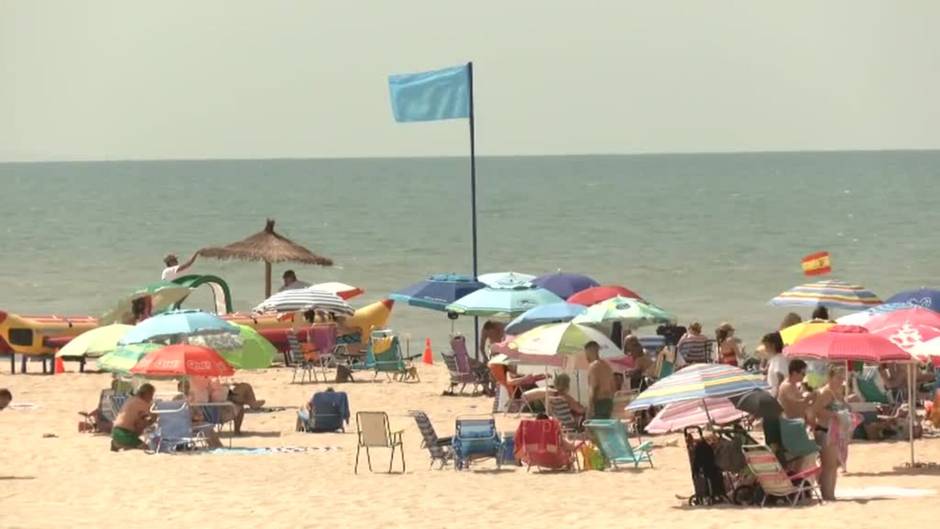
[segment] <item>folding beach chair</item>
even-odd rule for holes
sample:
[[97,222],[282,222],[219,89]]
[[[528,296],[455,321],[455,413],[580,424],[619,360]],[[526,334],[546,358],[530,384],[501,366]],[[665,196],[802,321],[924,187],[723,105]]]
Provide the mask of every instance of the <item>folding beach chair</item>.
[[310,382],[314,382],[314,364],[306,358],[302,347],[296,334],[292,328],[287,331],[287,336],[289,347],[289,352],[290,362],[293,367],[291,384],[296,382],[298,372],[300,372],[300,383],[303,384],[305,376]]
[[[230,449],[234,435],[234,422],[237,411],[236,405],[232,402],[211,402],[209,403],[199,403],[194,405],[199,411],[207,424],[211,425],[218,434],[224,433],[226,425],[228,425],[229,432],[228,441]],[[231,410],[230,418],[225,419],[224,412],[226,409]]]
[[749,469],[754,475],[764,494],[761,506],[765,506],[768,497],[784,498],[793,507],[804,499],[815,497],[822,502],[816,479],[820,471],[818,466],[793,475],[787,475],[777,458],[767,446],[761,445],[744,445],[742,449]]
[[789,419],[781,416],[779,420],[784,459],[787,462],[817,454],[820,451],[818,445],[809,437],[806,424],[803,419]]
[[[522,412],[533,413],[533,411],[527,400],[521,396],[518,397],[514,396],[516,392],[516,386],[509,384],[505,366],[496,364],[488,366],[493,379],[497,384],[505,393],[507,402],[505,408],[505,413],[516,413],[521,415]],[[493,410],[495,413],[501,409],[500,402],[501,398],[500,391],[497,392]]]
[[454,456],[451,437],[443,438],[438,437],[433,426],[425,412],[416,410],[412,410],[408,412],[415,420],[423,439],[422,445],[429,451],[431,459],[431,464],[432,469],[435,461],[439,461],[441,469],[452,460]]
[[711,362],[711,342],[705,339],[701,340],[689,340],[680,344],[677,349],[678,353],[687,365],[699,363],[707,363]]
[[336,337],[336,324],[316,324],[309,330],[309,336],[314,347],[316,356],[311,362],[314,366],[314,378],[316,379],[318,375],[322,375],[324,383],[329,381],[329,376],[328,369],[335,368],[341,363],[340,356],[348,356],[348,350],[346,344],[337,344]]
[[388,473],[392,471],[396,447],[400,451],[402,462],[402,473],[405,473],[405,463],[403,447],[402,430],[392,432],[387,412],[358,412],[356,416],[358,440],[354,473],[358,473],[359,458],[361,449],[365,448],[369,470],[372,471],[370,448],[390,448],[391,452]]
[[502,442],[493,417],[479,418],[457,417],[455,425],[455,433],[453,441],[453,447],[455,455],[455,466],[456,470],[469,469],[471,461],[494,458],[498,469],[500,467],[501,459]]
[[177,401],[155,401],[150,411],[158,416],[157,429],[154,433],[155,447],[155,452],[175,452],[182,449],[208,449],[208,444],[205,432],[209,429],[214,428],[212,424],[199,425],[194,427],[192,423],[192,411],[185,399]]
[[314,412],[312,416],[306,408],[298,410],[299,426],[300,431],[317,433],[326,432],[334,432],[338,431],[345,432],[345,426],[348,422],[350,417],[348,399],[348,395],[344,392],[333,391],[331,387],[326,391],[314,393],[311,402]]
[[620,421],[612,420],[600,420],[596,419],[584,422],[584,427],[589,431],[609,464],[615,469],[619,468],[617,464],[632,464],[637,469],[640,463],[648,463],[652,469],[653,463],[651,455],[652,441],[647,441],[635,447],[631,446],[626,428]]
[[584,439],[583,427],[576,419],[573,414],[566,399],[561,396],[548,396],[546,400],[546,414],[560,423],[563,433],[572,438]]
[[448,389],[445,394],[455,395],[454,390],[460,384],[460,393],[463,393],[467,385],[470,385],[472,389],[472,395],[478,393],[478,388],[482,389],[489,384],[489,378],[476,372],[471,368],[466,346],[465,336],[457,335],[452,337],[450,342],[451,348],[451,352],[441,354],[450,375],[450,384]]
[[528,471],[534,466],[539,469],[560,470],[572,470],[576,468],[577,462],[576,450],[565,445],[562,433],[562,426],[557,420],[550,419],[546,420],[524,420],[520,422],[514,440],[517,457],[526,465]]

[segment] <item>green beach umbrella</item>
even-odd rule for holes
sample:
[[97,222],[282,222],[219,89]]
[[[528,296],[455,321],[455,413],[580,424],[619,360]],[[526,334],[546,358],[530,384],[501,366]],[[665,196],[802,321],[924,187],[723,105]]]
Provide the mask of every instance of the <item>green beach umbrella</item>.
[[549,290],[529,285],[519,285],[512,288],[497,288],[489,287],[477,290],[459,299],[445,308],[449,311],[464,315],[490,317],[514,317],[538,306],[554,303],[560,303],[565,301]]
[[103,356],[97,360],[97,365],[100,370],[106,371],[123,375],[130,375],[130,369],[136,365],[138,361],[150,352],[163,347],[161,344],[148,343],[122,345],[115,350]]
[[673,323],[677,320],[674,315],[655,305],[635,299],[618,296],[604,301],[588,308],[585,313],[574,318],[574,323],[589,324],[599,324],[608,322],[619,321],[629,328],[636,328],[647,326]]
[[269,367],[277,353],[277,349],[265,338],[252,327],[245,325],[238,325],[240,332],[239,336],[242,344],[239,348],[228,351],[220,351],[221,355],[234,367],[238,369],[263,369]]
[[138,299],[150,297],[150,313],[155,314],[165,311],[188,296],[192,292],[189,287],[166,281],[158,281],[144,286],[135,290],[128,296],[119,300],[115,307],[102,316],[101,323],[120,323],[128,320],[133,317],[133,302]]
[[56,353],[56,357],[69,358],[78,358],[87,357],[92,358],[99,357],[116,349],[117,343],[133,326],[128,325],[114,324],[95,328],[79,335],[71,340]]

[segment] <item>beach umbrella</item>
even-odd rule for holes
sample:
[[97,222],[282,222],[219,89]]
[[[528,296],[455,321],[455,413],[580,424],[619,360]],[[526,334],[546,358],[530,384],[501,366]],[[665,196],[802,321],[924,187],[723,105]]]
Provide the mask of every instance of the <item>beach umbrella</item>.
[[583,313],[588,309],[585,306],[566,302],[561,302],[538,306],[528,310],[517,317],[508,324],[505,329],[506,333],[513,335],[517,335],[542,325],[570,321],[576,316]]
[[577,323],[590,324],[599,324],[612,321],[619,321],[628,327],[635,328],[651,325],[669,324],[676,322],[676,317],[658,306],[632,298],[627,298],[618,296],[601,302],[588,308],[584,314],[578,316],[573,320]]
[[271,343],[253,328],[249,326],[237,324],[240,331],[241,346],[233,350],[227,350],[219,351],[223,358],[236,369],[262,369],[269,368],[278,351]]
[[508,345],[507,354],[523,363],[582,369],[588,367],[583,353],[584,345],[591,341],[599,343],[599,357],[604,358],[615,358],[623,356],[621,350],[604,334],[590,327],[569,322],[540,326],[515,337]]
[[859,285],[836,280],[824,280],[800,285],[781,293],[770,301],[771,305],[786,307],[808,307],[823,306],[836,309],[857,310],[869,308],[883,303],[875,294]]
[[730,399],[734,406],[738,409],[760,418],[766,421],[773,420],[777,420],[783,412],[783,408],[779,402],[772,394],[765,390],[759,389],[734,397]]
[[886,338],[869,332],[865,327],[855,326],[836,325],[824,332],[813,335],[798,341],[784,348],[784,353],[787,357],[796,358],[804,358],[834,362],[849,362],[854,361],[872,363],[909,362],[913,360],[912,356]]
[[625,287],[618,285],[601,285],[583,290],[574,294],[568,298],[568,302],[589,306],[617,297],[621,297],[642,300],[642,297],[633,291]]
[[498,288],[488,287],[477,290],[459,299],[446,307],[446,310],[462,315],[492,317],[513,317],[521,314],[534,307],[554,303],[560,303],[565,301],[546,289],[530,286],[518,286],[511,288]]
[[99,324],[121,323],[133,320],[133,304],[136,300],[143,299],[149,300],[149,314],[156,314],[166,310],[185,299],[193,291],[190,287],[167,281],[158,281],[144,286],[135,290],[125,297],[121,298],[116,305],[99,319]]
[[164,346],[152,343],[140,343],[138,344],[123,345],[99,358],[96,362],[98,369],[123,375],[129,375],[132,368],[145,356],[149,353]]
[[917,345],[935,338],[940,337],[940,313],[917,306],[906,309],[879,315],[871,318],[865,326],[872,333],[886,338],[906,351],[910,352]]
[[780,333],[785,345],[791,344],[801,339],[823,332],[836,325],[835,323],[821,320],[810,320],[793,325],[781,330]]
[[317,290],[329,292],[334,294],[345,300],[347,300],[361,295],[365,293],[364,289],[359,288],[354,286],[339,282],[326,282],[313,285],[309,288]]
[[936,311],[940,311],[940,290],[927,288],[921,288],[913,290],[900,292],[892,296],[885,301],[888,303],[905,303],[919,306]]
[[219,353],[212,349],[201,346],[189,344],[174,344],[157,349],[148,353],[131,369],[130,373],[147,377],[173,377],[194,376],[215,377],[230,376],[234,374],[234,369]]
[[532,283],[537,286],[548,290],[565,300],[580,291],[600,285],[597,281],[585,275],[557,272],[550,274],[546,274],[535,278]]
[[654,406],[663,406],[674,403],[722,397],[728,398],[745,394],[758,389],[769,389],[763,377],[749,372],[737,367],[723,364],[694,364],[680,370],[675,373],[656,382],[630,402],[626,409],[631,410],[645,409]]
[[224,333],[237,334],[239,328],[213,314],[195,310],[179,310],[164,313],[151,317],[136,325],[130,330],[117,342],[120,345],[165,339],[175,339],[203,334]]
[[274,231],[275,221],[267,218],[265,229],[242,240],[222,247],[211,247],[199,251],[199,255],[205,257],[211,257],[224,260],[233,259],[249,261],[261,261],[265,263],[265,297],[271,296],[271,263],[290,262],[322,266],[333,266],[333,260],[314,254],[309,250]]
[[737,409],[728,398],[708,398],[706,399],[675,403],[666,405],[653,419],[646,427],[646,432],[654,434],[663,434],[682,430],[688,427],[703,426],[713,424],[723,425],[732,423],[748,416],[747,412]]
[[56,357],[69,358],[80,358],[84,357],[93,358],[99,357],[118,348],[116,343],[134,326],[119,324],[112,324],[92,329],[81,334],[72,339],[56,353]]
[[530,283],[535,279],[534,275],[520,273],[509,271],[511,272],[500,272],[483,274],[478,276],[477,280],[485,285],[497,288],[504,287],[513,287]]
[[486,286],[486,285],[468,276],[453,274],[438,274],[389,295],[392,300],[403,302],[413,306],[439,311],[446,311],[447,306],[465,296]]
[[856,312],[837,318],[836,323],[844,325],[850,325],[865,326],[870,319],[878,315],[911,308],[913,305],[906,303],[885,303],[865,310]]
[[284,313],[289,312],[302,312],[310,310],[322,311],[350,316],[354,313],[354,309],[345,301],[335,294],[312,288],[303,288],[287,290],[274,294],[255,307],[252,311],[261,313],[268,312]]
[[923,342],[916,345],[909,351],[915,357],[924,362],[932,362],[935,367],[940,368],[940,336]]

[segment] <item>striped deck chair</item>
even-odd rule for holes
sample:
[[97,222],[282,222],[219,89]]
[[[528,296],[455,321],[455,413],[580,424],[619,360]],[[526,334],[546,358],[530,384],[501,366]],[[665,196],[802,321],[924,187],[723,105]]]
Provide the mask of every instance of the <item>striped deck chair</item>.
[[678,355],[680,355],[686,365],[701,363],[707,363],[711,362],[711,343],[705,338],[700,340],[688,340],[680,344],[677,348]]
[[[405,381],[406,377],[409,373],[409,366],[404,358],[398,336],[390,335],[391,336],[374,337],[370,343],[370,348],[374,358],[374,379],[378,377],[379,373],[384,373],[388,379],[398,381]],[[416,370],[414,374],[417,378]]]
[[454,389],[460,384],[460,393],[463,393],[467,385],[470,385],[472,389],[472,395],[478,393],[480,389],[489,384],[489,380],[488,376],[484,376],[472,369],[466,347],[465,337],[459,335],[451,337],[451,352],[442,354],[445,364],[448,369],[450,377],[450,385],[446,393],[451,395],[455,394]]
[[291,384],[296,382],[298,372],[300,372],[300,383],[304,383],[304,378],[308,378],[310,382],[314,381],[314,376],[313,372],[314,366],[306,357],[297,335],[293,329],[287,330],[287,336],[289,347],[289,352],[290,362],[293,367]]
[[428,449],[431,459],[431,464],[432,469],[435,462],[440,462],[440,468],[443,469],[454,457],[451,437],[439,438],[433,426],[425,412],[416,410],[412,410],[408,412],[415,420],[423,439],[422,443],[424,447]]
[[584,438],[583,428],[575,418],[565,398],[561,396],[548,396],[546,403],[546,412],[549,417],[557,420],[560,424],[564,434],[570,437]]
[[754,475],[764,494],[761,506],[763,507],[769,497],[781,498],[786,500],[793,507],[805,499],[817,498],[821,504],[822,500],[816,481],[820,471],[818,466],[793,475],[787,475],[778,459],[768,447],[763,445],[744,445],[742,449],[749,469]]
[[614,420],[601,420],[595,419],[584,422],[584,426],[591,434],[604,456],[608,464],[615,469],[619,468],[617,464],[631,464],[637,469],[640,463],[648,463],[652,469],[653,463],[651,455],[652,441],[647,441],[635,447],[631,446],[629,437],[626,428],[621,422]]

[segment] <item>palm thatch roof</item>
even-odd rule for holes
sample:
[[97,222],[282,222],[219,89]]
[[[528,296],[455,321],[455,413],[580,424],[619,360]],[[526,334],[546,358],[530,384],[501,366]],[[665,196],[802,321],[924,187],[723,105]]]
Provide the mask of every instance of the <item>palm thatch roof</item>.
[[212,247],[203,249],[198,252],[200,256],[222,259],[236,259],[250,261],[263,261],[267,263],[290,262],[324,266],[333,266],[333,261],[329,258],[317,255],[309,250],[274,231],[275,220],[267,219],[266,226],[263,230],[244,239],[222,247]]

